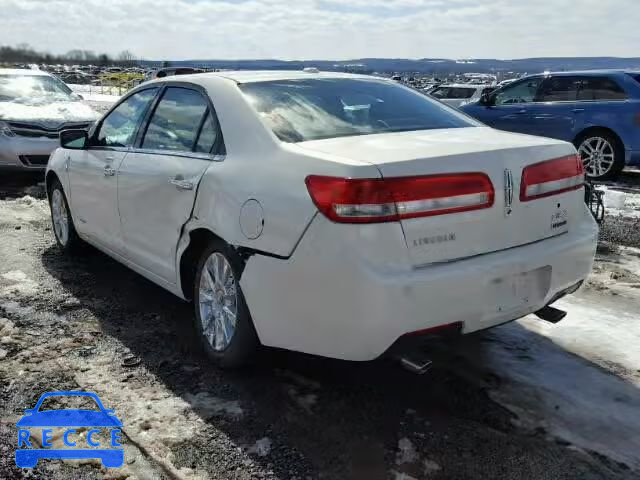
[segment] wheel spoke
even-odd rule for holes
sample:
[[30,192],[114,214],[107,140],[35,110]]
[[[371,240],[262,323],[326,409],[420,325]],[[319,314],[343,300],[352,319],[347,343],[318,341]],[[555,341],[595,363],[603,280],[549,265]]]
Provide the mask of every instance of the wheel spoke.
[[204,270],[203,268],[202,278],[204,278],[207,286],[210,292],[213,292],[215,288],[215,283],[211,276],[210,272],[206,264]]
[[224,312],[231,325],[235,327],[236,321],[236,314],[232,309],[227,306],[224,306],[223,309]]

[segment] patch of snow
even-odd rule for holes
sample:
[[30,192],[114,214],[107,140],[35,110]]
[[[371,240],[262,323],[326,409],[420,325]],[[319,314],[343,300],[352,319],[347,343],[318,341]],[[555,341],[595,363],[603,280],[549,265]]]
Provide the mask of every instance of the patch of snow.
[[482,343],[473,354],[467,346],[464,353],[475,365],[482,364],[500,377],[501,381],[490,393],[491,397],[518,415],[518,421],[522,426],[532,428],[542,426],[553,436],[561,438],[584,449],[594,450],[636,468],[640,467],[640,350],[640,323],[639,319],[640,301],[601,295],[589,295],[583,292],[578,296],[566,298],[556,304],[559,308],[569,311],[567,317],[557,325],[549,324],[531,316],[486,333],[487,343]]
[[21,306],[17,301],[13,301],[0,302],[0,308],[4,310],[7,314],[12,315],[16,315],[22,317],[31,315],[34,311],[34,307],[27,307]]
[[186,394],[184,398],[198,414],[206,418],[210,418],[216,416],[227,416],[235,418],[243,417],[244,412],[237,400],[226,400],[215,397],[206,392],[200,392],[196,394]]
[[427,459],[425,459],[423,463],[425,477],[426,475],[427,477],[431,474],[437,472],[441,470],[441,466],[435,462],[431,460]]
[[636,218],[640,218],[640,192],[633,189],[628,189],[624,187],[610,187],[602,185],[596,189],[604,192],[604,202],[606,214],[612,216],[622,216]]
[[271,441],[267,436],[256,441],[254,445],[248,449],[248,453],[257,455],[261,457],[264,457],[270,454],[272,443]]
[[25,273],[19,270],[15,270],[0,275],[4,279],[11,284],[0,291],[6,295],[16,294],[28,296],[37,293],[38,289],[38,284],[27,276]]
[[11,335],[17,332],[17,330],[13,322],[6,318],[0,318],[0,337],[3,337]]
[[417,480],[416,478],[406,473],[393,470],[391,472],[394,480]]
[[20,225],[26,222],[44,220],[48,218],[49,214],[49,207],[46,199],[37,199],[30,195],[27,195],[22,198],[0,202],[0,223],[7,225]]
[[408,463],[415,463],[418,459],[418,454],[414,445],[408,438],[404,437],[398,441],[398,450],[396,454],[396,465],[402,465]]

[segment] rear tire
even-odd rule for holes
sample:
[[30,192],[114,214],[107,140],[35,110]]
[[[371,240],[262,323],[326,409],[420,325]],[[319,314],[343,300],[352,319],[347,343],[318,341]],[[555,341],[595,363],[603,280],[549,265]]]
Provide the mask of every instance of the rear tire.
[[65,253],[71,253],[77,250],[83,242],[79,237],[75,228],[66,197],[61,183],[56,179],[52,184],[49,193],[49,199],[53,230],[56,241],[61,250]]
[[619,139],[611,133],[605,130],[592,130],[582,134],[575,140],[574,144],[583,162],[586,176],[590,179],[595,180],[613,180],[619,175],[625,165],[625,152],[624,147]]
[[210,242],[203,252],[197,265],[193,289],[193,294],[195,313],[195,327],[207,356],[222,368],[236,368],[247,364],[254,356],[260,344],[239,282],[243,268],[243,263],[235,251],[227,244],[219,239]]

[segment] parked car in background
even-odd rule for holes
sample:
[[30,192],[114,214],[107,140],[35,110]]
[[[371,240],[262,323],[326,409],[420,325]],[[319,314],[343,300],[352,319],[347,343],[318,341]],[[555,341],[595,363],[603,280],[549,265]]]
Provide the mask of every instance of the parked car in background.
[[203,73],[205,70],[193,67],[167,67],[156,70],[151,70],[146,73],[143,81],[149,81],[158,78],[163,78],[168,76],[185,75],[199,73]]
[[495,88],[488,85],[464,84],[443,84],[429,91],[428,94],[448,105],[457,108],[466,103],[479,100],[483,94],[490,93]]
[[70,90],[62,81],[41,70],[24,70],[0,69],[0,168],[27,169],[44,170],[51,152],[59,146],[59,133],[65,129],[88,129],[100,115],[83,102],[81,97]]
[[584,203],[582,164],[571,143],[509,133],[489,128],[417,91],[386,79],[337,73],[244,71],[199,74],[155,80],[133,89],[89,131],[71,130],[61,134],[61,146],[50,158],[46,181],[56,242],[68,253],[83,239],[174,294],[194,302],[196,328],[209,355],[225,367],[244,363],[259,344],[350,360],[370,360],[408,339],[437,332],[470,333],[538,312],[561,297],[576,290],[592,269],[598,228]]
[[461,108],[464,112],[493,127],[505,130],[566,140],[574,144],[582,158],[587,176],[597,180],[614,179],[626,165],[640,165],[640,71],[581,71],[551,73],[529,76],[502,87],[478,101],[466,105]]

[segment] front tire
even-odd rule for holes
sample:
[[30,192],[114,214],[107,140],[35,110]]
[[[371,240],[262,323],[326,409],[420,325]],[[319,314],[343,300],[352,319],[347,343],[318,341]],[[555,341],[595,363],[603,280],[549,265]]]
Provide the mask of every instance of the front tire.
[[194,285],[195,327],[205,351],[209,358],[223,368],[235,368],[247,364],[256,353],[259,343],[239,281],[243,267],[242,261],[234,250],[224,242],[217,240],[211,242],[203,252],[197,265]]
[[625,166],[625,155],[624,148],[619,139],[612,134],[606,131],[591,131],[582,135],[575,140],[575,145],[583,162],[586,176],[593,180],[612,180],[616,178]]
[[64,253],[68,253],[74,251],[81,245],[82,241],[77,234],[62,185],[57,179],[53,183],[49,192],[49,199],[52,223],[55,238],[58,245]]

